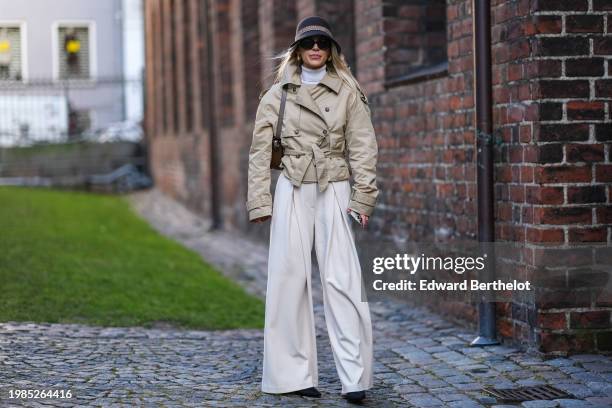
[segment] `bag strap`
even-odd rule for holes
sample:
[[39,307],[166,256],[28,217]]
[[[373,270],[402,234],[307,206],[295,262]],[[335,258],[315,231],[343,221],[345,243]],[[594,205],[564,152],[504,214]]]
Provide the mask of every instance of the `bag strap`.
[[282,93],[280,106],[277,124],[276,129],[276,133],[274,137],[274,139],[278,140],[280,143],[280,139],[282,127],[282,123],[284,115],[284,111],[286,102],[287,92],[287,88],[283,86],[282,89]]

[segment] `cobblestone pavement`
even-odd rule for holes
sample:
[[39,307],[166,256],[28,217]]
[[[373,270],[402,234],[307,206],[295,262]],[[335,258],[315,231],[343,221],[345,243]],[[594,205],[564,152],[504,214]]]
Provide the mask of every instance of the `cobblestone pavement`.
[[[110,328],[61,324],[0,323],[0,406],[173,406],[238,407],[265,406],[302,407],[352,406],[339,397],[341,386],[338,380],[324,323],[319,280],[313,279],[316,303],[317,333],[321,399],[311,399],[297,396],[264,394],[260,391],[263,332],[259,330],[201,331],[172,329]],[[506,387],[521,385],[550,384],[574,394],[581,399],[525,402],[523,407],[612,407],[612,358],[598,355],[580,355],[546,360],[506,346],[472,348],[467,346],[475,333],[456,326],[425,310],[390,301],[370,302],[374,332],[375,360],[375,383],[363,405],[375,407],[503,407],[480,391],[487,385]],[[154,191],[132,194],[131,199],[136,209],[159,230],[195,249],[226,273],[243,282],[250,292],[261,295],[265,289],[266,248],[243,240],[233,235],[206,232],[206,224]],[[47,399],[25,400],[8,400],[9,389],[71,389],[72,400]]]

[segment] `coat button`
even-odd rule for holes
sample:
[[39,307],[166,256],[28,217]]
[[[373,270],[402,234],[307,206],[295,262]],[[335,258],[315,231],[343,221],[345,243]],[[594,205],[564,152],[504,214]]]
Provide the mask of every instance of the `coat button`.
[[325,107],[325,111],[328,112],[330,111],[330,108],[329,107]]
[[295,129],[294,133],[297,134],[299,134],[299,130],[297,129]]
[[329,132],[326,130],[327,129],[323,130],[323,134],[325,134],[325,135]]

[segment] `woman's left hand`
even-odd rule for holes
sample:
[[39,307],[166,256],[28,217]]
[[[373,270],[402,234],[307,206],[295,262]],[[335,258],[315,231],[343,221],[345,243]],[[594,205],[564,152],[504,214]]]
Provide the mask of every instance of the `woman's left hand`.
[[365,228],[366,228],[368,224],[369,218],[367,215],[363,214],[361,214],[362,220],[362,227]]
[[[364,214],[360,214],[361,220],[362,220],[361,224],[362,228],[366,228],[368,224],[369,218],[368,216]],[[350,214],[351,211],[355,211],[348,208],[347,211]]]

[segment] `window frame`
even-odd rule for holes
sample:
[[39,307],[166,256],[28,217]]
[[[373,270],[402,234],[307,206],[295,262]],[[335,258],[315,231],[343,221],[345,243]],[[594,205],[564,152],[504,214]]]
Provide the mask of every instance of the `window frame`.
[[419,68],[407,74],[389,79],[384,82],[385,89],[396,87],[443,77],[448,76],[448,59],[447,61],[441,62],[437,64],[425,66]]
[[18,82],[27,83],[29,79],[28,54],[27,22],[24,20],[0,20],[0,26],[9,28],[13,28],[18,27],[20,31],[20,35],[21,63],[21,80],[1,80],[4,82],[10,81],[14,82]]
[[[52,77],[54,82],[67,81],[85,83],[95,83],[97,80],[98,69],[97,64],[97,39],[96,22],[93,20],[57,20],[52,22],[51,26],[52,36]],[[89,45],[89,78],[60,78],[59,59],[60,44],[59,43],[59,29],[62,27],[84,27],[88,27]]]

